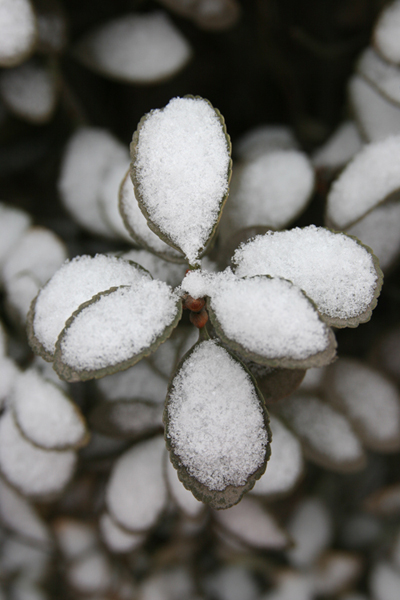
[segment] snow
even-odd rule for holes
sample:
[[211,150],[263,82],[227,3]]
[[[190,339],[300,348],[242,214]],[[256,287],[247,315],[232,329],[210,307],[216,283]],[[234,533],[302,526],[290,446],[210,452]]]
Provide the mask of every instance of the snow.
[[54,353],[57,339],[64,326],[66,321],[81,304],[89,300],[96,294],[116,286],[125,285],[132,285],[141,279],[150,277],[145,272],[126,261],[110,256],[98,255],[93,258],[89,256],[81,256],[66,262],[54,275],[47,284],[40,292],[37,298],[33,320],[34,335],[49,353]]
[[2,407],[12,391],[12,389],[17,378],[19,373],[19,369],[14,361],[6,356],[2,356],[0,359],[0,407]]
[[12,66],[21,62],[31,50],[35,41],[36,35],[36,23],[34,11],[29,0],[0,0],[0,66]]
[[313,460],[323,464],[327,463],[332,468],[343,469],[356,467],[362,464],[364,456],[362,446],[345,417],[330,406],[315,396],[305,395],[298,393],[280,402],[280,412],[295,432],[311,451]]
[[23,234],[31,224],[31,217],[21,210],[5,205],[7,204],[0,203],[0,265],[3,265],[5,259]]
[[40,449],[23,438],[16,425],[10,412],[6,412],[0,420],[0,467],[9,482],[25,495],[35,497],[52,495],[61,491],[72,475],[76,464],[76,454],[72,451],[53,451]]
[[93,594],[105,592],[111,587],[112,581],[112,572],[110,563],[105,553],[98,550],[93,550],[92,552],[82,557],[77,561],[69,566],[66,573],[66,577],[70,585],[75,589],[85,594]]
[[156,11],[148,14],[128,14],[108,22],[86,35],[78,44],[76,48],[76,55],[85,65],[107,76],[132,83],[154,83],[171,77],[185,66],[192,54],[189,44],[166,14],[160,11]]
[[341,406],[361,435],[366,446],[372,449],[378,450],[389,449],[400,446],[400,398],[396,386],[389,380],[377,371],[368,366],[354,359],[346,358],[340,358],[333,368],[333,378],[330,383],[329,391],[338,397]]
[[126,260],[130,260],[139,264],[149,271],[153,277],[155,279],[163,281],[174,287],[178,286],[181,282],[187,269],[187,265],[174,263],[163,259],[146,250],[130,250],[121,256]]
[[345,589],[349,589],[354,582],[359,577],[361,569],[361,561],[358,556],[352,554],[341,552],[331,552],[322,557],[315,569],[314,576],[314,587],[316,594],[327,595],[337,594]]
[[107,513],[103,513],[99,522],[100,531],[103,539],[108,548],[114,553],[124,553],[132,551],[142,544],[145,539],[145,535],[139,534],[129,533],[116,524]]
[[368,47],[362,54],[357,64],[357,71],[372,84],[376,86],[377,90],[393,102],[399,104],[400,102],[400,70],[397,66],[388,63],[379,56],[372,48]]
[[373,87],[359,75],[353,75],[349,81],[348,88],[350,100],[356,119],[360,126],[362,132],[368,141],[376,141],[383,140],[389,136],[399,134],[400,132],[400,107],[390,102],[385,98]]
[[37,279],[32,275],[28,273],[22,273],[17,275],[7,282],[6,293],[7,303],[12,311],[16,314],[22,323],[24,323],[32,301],[38,293],[40,286]]
[[288,550],[287,554],[290,562],[294,566],[300,568],[306,568],[311,566],[325,548],[329,546],[332,536],[332,525],[330,515],[326,507],[322,501],[315,497],[310,497],[304,499],[296,508],[287,526],[287,530],[294,543],[294,547]]
[[15,536],[9,536],[1,546],[0,567],[3,576],[13,576],[18,575],[22,576],[25,580],[34,583],[43,580],[48,572],[50,559],[50,553],[46,550],[37,546],[29,545],[26,542]]
[[242,160],[255,160],[258,156],[269,152],[273,152],[279,150],[297,150],[298,144],[291,129],[283,125],[278,125],[274,126],[268,125],[261,125],[249,131],[240,138],[235,144],[234,150],[237,157]]
[[73,218],[81,225],[94,233],[114,238],[114,233],[105,221],[100,211],[99,196],[107,174],[114,166],[126,160],[126,148],[110,133],[104,129],[89,127],[84,127],[77,130],[72,136],[68,142],[64,152],[58,186],[62,202]]
[[209,595],[217,600],[255,600],[259,599],[257,586],[254,578],[250,570],[244,566],[236,564],[232,565],[228,565],[219,569],[206,579],[205,586]]
[[145,579],[140,584],[138,596],[138,600],[201,600],[195,591],[195,584],[187,568],[176,566],[169,566],[168,570],[154,571]]
[[168,455],[166,458],[165,465],[166,477],[169,490],[175,502],[178,506],[188,517],[193,518],[199,517],[203,513],[205,508],[204,504],[196,499],[191,492],[186,489],[178,478],[177,472],[170,461]]
[[273,441],[271,445],[271,456],[268,462],[266,471],[262,477],[256,482],[254,488],[249,493],[260,496],[266,496],[290,492],[298,481],[302,473],[304,465],[304,461],[300,442],[297,438],[283,423],[278,417],[270,414],[270,425]]
[[93,526],[83,521],[68,517],[59,517],[54,523],[54,532],[60,549],[62,554],[68,561],[78,559],[97,546],[97,540]]
[[143,360],[125,371],[116,373],[97,380],[96,384],[101,393],[107,401],[112,401],[132,399],[145,399],[158,404],[163,404],[167,391],[167,381],[156,373],[146,360]]
[[58,87],[56,78],[56,74],[43,64],[32,60],[21,65],[2,72],[0,79],[0,93],[3,100],[7,107],[15,114],[23,119],[37,123],[43,123],[48,121],[51,117],[56,106],[58,91]]
[[79,445],[84,441],[87,434],[84,419],[77,406],[53,383],[45,380],[35,371],[31,369],[18,376],[14,385],[11,400],[11,405],[18,425],[25,436],[33,443],[45,449],[55,449],[72,448]]
[[381,13],[375,26],[373,38],[374,38],[374,42],[378,50],[389,62],[400,63],[400,43],[398,33],[400,26],[400,4],[399,0],[395,0],[395,1],[385,7],[385,8]]
[[223,527],[241,541],[253,547],[261,549],[280,550],[288,546],[288,539],[285,533],[279,526],[272,515],[262,508],[258,501],[247,496],[242,499],[240,503],[223,511],[214,511],[213,515],[218,524]]
[[63,332],[59,340],[59,356],[61,362],[79,371],[101,369],[128,361],[153,345],[174,321],[179,313],[178,297],[166,283],[143,278],[131,286],[125,286],[101,295],[89,305],[79,311]]
[[373,300],[378,278],[371,255],[367,250],[350,237],[311,225],[302,229],[298,228],[282,232],[269,232],[263,236],[259,236],[240,246],[235,252],[232,260],[235,266],[235,272],[239,277],[263,274],[286,278],[302,289],[316,304],[318,309],[329,323],[331,319],[339,326],[344,324],[336,321],[362,317]]
[[119,211],[119,190],[128,170],[130,162],[128,151],[127,150],[125,160],[115,164],[110,168],[104,177],[103,184],[99,190],[99,206],[103,213],[105,219],[109,224],[110,228],[124,241],[133,244],[133,241],[125,226]]
[[212,341],[205,341],[196,346],[192,353],[188,356],[173,380],[166,409],[167,427],[167,434],[174,453],[190,475],[212,490],[224,490],[228,485],[243,486],[249,478],[264,462],[269,440],[265,427],[262,406],[249,376],[239,363],[224,348]]
[[122,455],[114,464],[106,491],[106,503],[111,516],[115,519],[118,524],[129,531],[136,532],[146,531],[155,524],[165,506],[167,498],[166,486],[163,473],[163,463],[165,448],[164,440],[161,435],[136,445]]
[[202,98],[173,98],[164,109],[151,111],[142,122],[138,134],[138,141],[133,158],[133,178],[136,190],[152,223],[178,247],[187,257],[189,263],[194,265],[199,263],[199,254],[208,242],[219,216],[222,202],[228,191],[228,176],[230,165],[230,151],[222,123],[212,106]]
[[156,234],[149,228],[147,221],[140,209],[135,195],[134,188],[130,175],[130,171],[128,171],[121,185],[119,195],[119,208],[125,224],[134,239],[139,245],[157,253],[168,257],[183,260],[183,254],[179,252],[167,244]]
[[400,585],[400,573],[393,566],[386,562],[379,562],[373,566],[370,575],[370,588],[372,596],[375,600],[398,600]]
[[162,405],[133,399],[135,400],[124,400],[108,403],[99,404],[91,415],[91,420],[95,429],[120,437],[130,438],[147,434],[155,430],[162,428]]
[[312,156],[312,163],[317,167],[336,169],[343,167],[353,156],[361,150],[363,143],[360,134],[354,121],[345,121],[337,128],[324,144],[315,150]]

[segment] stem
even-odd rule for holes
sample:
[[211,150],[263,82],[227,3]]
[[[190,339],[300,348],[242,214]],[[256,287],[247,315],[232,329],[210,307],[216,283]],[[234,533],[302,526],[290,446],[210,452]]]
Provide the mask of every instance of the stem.
[[207,325],[205,325],[205,326],[199,329],[199,342],[202,341],[207,341],[211,339],[207,328]]

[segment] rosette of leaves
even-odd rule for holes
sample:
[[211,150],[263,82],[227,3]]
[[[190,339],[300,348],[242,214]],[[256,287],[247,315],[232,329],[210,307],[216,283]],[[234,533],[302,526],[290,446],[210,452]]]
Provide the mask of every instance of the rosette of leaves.
[[[71,382],[101,377],[129,368],[153,352],[168,339],[181,318],[182,306],[190,311],[190,321],[200,329],[200,339],[183,357],[171,377],[164,413],[165,437],[172,461],[182,482],[197,498],[216,508],[227,508],[238,502],[265,471],[271,440],[265,401],[255,380],[258,376],[270,401],[287,394],[297,386],[305,369],[330,363],[335,357],[336,340],[330,327],[354,327],[370,318],[383,280],[377,261],[368,248],[349,236],[313,226],[281,232],[267,232],[239,246],[232,259],[234,270],[214,274],[201,269],[201,259],[211,246],[228,193],[231,170],[230,142],[222,115],[205,99],[190,96],[171,100],[164,109],[154,110],[141,119],[131,145],[131,172],[134,194],[120,194],[120,211],[128,231],[135,237],[137,205],[154,235],[189,264],[189,271],[179,288],[154,279],[143,267],[119,256],[78,257],[64,264],[35,297],[28,318],[28,334],[33,349],[51,363],[61,378]],[[111,478],[108,499],[109,512],[118,520],[114,504],[120,502],[119,479],[123,484],[133,455],[127,454]],[[289,388],[285,377],[280,377],[282,371],[294,374]],[[135,531],[138,527],[130,522],[128,529]]]

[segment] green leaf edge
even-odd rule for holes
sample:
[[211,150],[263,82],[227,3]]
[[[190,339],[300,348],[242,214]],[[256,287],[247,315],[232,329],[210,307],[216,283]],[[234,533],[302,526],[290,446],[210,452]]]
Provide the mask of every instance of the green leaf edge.
[[[171,379],[166,398],[163,416],[163,421],[165,426],[164,435],[166,446],[169,452],[169,457],[174,467],[177,471],[179,479],[186,489],[192,492],[196,499],[204,503],[217,510],[229,508],[235,504],[239,503],[244,494],[249,491],[254,487],[255,483],[265,472],[271,453],[272,432],[269,426],[269,417],[264,399],[253,376],[244,364],[234,354],[224,347],[224,348],[236,362],[238,362],[246,372],[254,386],[257,395],[259,399],[264,419],[264,424],[268,437],[268,441],[265,454],[264,461],[256,471],[249,475],[247,483],[242,486],[237,486],[229,485],[222,491],[214,490],[210,490],[206,485],[201,483],[189,473],[187,469],[181,462],[180,458],[175,454],[173,445],[169,436],[168,417],[168,408],[174,380],[174,376]],[[174,375],[179,371],[183,364],[186,360],[203,340],[199,340],[182,358],[177,367]]]

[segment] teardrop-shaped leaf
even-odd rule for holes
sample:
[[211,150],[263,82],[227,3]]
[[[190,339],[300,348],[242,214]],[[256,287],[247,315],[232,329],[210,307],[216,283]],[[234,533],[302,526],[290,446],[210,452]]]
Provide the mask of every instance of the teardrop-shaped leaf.
[[80,306],[67,321],[57,341],[54,359],[54,368],[62,379],[69,381],[85,380],[102,377],[130,367],[155,350],[171,333],[181,318],[182,304],[178,295],[165,283],[143,277],[132,286],[123,286],[102,292]]
[[251,377],[243,365],[218,343],[210,340],[197,343],[183,358],[171,383],[164,412],[165,436],[171,459],[181,481],[200,500],[216,508],[227,508],[239,502],[244,493],[253,487],[254,483],[263,473],[270,454],[268,418],[264,402]]
[[120,400],[113,402],[104,402],[97,404],[91,413],[89,419],[91,426],[97,431],[109,436],[115,436],[121,439],[133,439],[139,436],[143,436],[158,429],[162,428],[162,405],[147,401],[133,400]]
[[95,295],[116,286],[133,284],[143,278],[151,279],[151,275],[139,266],[119,258],[97,254],[95,257],[81,256],[65,263],[54,275],[41,291],[33,302],[27,319],[28,339],[34,351],[47,360],[52,362],[54,355],[56,341],[67,320],[80,305],[89,300]]
[[36,40],[37,32],[36,18],[30,0],[2,0],[0,7],[0,67],[10,67],[22,63],[27,56],[32,52]]
[[164,109],[153,110],[142,118],[134,135],[131,145],[132,169],[131,174],[140,208],[154,231],[170,245],[183,252],[190,264],[199,264],[199,259],[216,230],[222,208],[227,197],[231,171],[230,144],[223,117],[208,101],[201,97],[173,98]]
[[336,327],[354,327],[369,320],[374,309],[381,289],[383,276],[376,258],[369,249],[356,239],[342,233],[336,233],[324,228],[312,225],[302,229],[298,228],[281,232],[270,232],[262,236],[258,236],[240,247],[233,256],[236,274],[240,277],[268,274],[273,277],[283,277],[302,289],[315,304],[326,323]]

